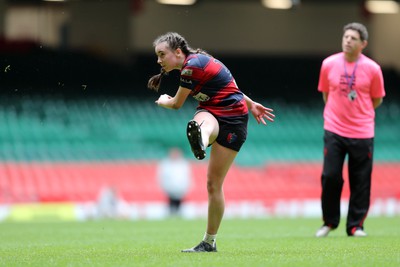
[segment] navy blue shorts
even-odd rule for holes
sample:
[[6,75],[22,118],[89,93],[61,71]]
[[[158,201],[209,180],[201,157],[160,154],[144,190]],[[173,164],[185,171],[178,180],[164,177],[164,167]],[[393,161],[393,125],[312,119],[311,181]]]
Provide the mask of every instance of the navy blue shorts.
[[217,120],[219,124],[219,133],[215,141],[220,145],[238,152],[244,143],[247,137],[248,114],[240,116],[224,117],[218,117],[208,111],[204,109],[199,109],[196,113],[203,111],[206,111],[213,115]]

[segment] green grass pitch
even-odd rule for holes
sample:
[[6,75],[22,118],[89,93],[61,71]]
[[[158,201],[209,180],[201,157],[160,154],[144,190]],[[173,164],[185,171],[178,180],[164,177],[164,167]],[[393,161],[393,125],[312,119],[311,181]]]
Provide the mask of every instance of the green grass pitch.
[[344,218],[340,227],[326,238],[316,239],[313,235],[322,222],[317,219],[290,219],[286,218],[256,219],[223,219],[217,241],[219,253],[181,253],[180,250],[197,244],[202,238],[205,228],[205,220],[190,220],[172,219],[156,221],[102,221],[80,222],[31,222],[27,223],[5,222],[0,223],[0,266],[38,266],[42,267],[53,266],[158,266],[186,266],[244,266],[248,267],[259,266],[350,266],[369,266],[373,267],[400,266],[400,217],[375,217],[367,219],[365,226],[369,236],[365,238],[346,237],[344,229]]

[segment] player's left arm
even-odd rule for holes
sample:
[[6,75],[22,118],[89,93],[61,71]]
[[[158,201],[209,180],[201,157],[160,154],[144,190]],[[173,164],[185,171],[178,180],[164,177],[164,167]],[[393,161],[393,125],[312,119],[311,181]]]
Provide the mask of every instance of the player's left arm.
[[269,108],[266,107],[261,104],[254,101],[244,94],[243,93],[248,108],[258,123],[262,122],[265,126],[267,124],[264,118],[268,120],[269,121],[273,122],[275,115],[271,112],[273,112],[273,109]]

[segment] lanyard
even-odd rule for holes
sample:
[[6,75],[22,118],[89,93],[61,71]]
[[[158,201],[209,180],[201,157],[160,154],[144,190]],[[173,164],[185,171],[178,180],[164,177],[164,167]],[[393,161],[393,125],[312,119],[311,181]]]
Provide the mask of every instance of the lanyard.
[[343,60],[345,75],[348,86],[349,89],[352,90],[352,86],[354,81],[355,75],[356,70],[358,66],[358,63],[359,57],[356,62],[351,76],[349,77],[347,73],[346,65],[346,61],[345,59]]

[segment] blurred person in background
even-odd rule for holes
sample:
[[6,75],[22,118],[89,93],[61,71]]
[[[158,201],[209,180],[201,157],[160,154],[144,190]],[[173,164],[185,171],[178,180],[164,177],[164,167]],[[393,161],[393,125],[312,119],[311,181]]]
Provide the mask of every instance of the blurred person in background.
[[367,235],[363,228],[370,204],[371,179],[373,160],[375,118],[375,109],[382,103],[385,92],[382,71],[378,64],[363,54],[363,50],[367,47],[368,33],[366,27],[359,23],[349,23],[343,27],[342,46],[342,52],[330,56],[325,59],[321,66],[318,89],[322,93],[325,104],[324,113],[324,159],[321,179],[322,185],[322,193],[321,197],[322,205],[323,225],[316,233],[316,237],[324,237],[339,226],[340,218],[340,202],[343,185],[343,167],[346,155],[348,155],[348,168],[350,192],[350,197],[347,218],[346,231],[348,236],[363,237]]
[[115,187],[113,186],[103,186],[100,191],[98,196],[97,207],[97,218],[104,219],[114,219],[118,217],[118,207],[119,199],[117,191]]
[[181,150],[178,148],[171,148],[168,153],[168,157],[162,160],[158,166],[157,172],[157,176],[159,183],[161,187],[168,197],[169,201],[169,212],[171,216],[179,215],[182,201],[187,194],[190,188],[192,176],[190,164],[184,157]]
[[172,31],[158,37],[153,43],[157,57],[157,63],[161,65],[161,73],[150,78],[148,84],[148,88],[158,91],[162,76],[173,70],[180,70],[180,84],[174,97],[163,94],[154,102],[159,106],[170,109],[179,109],[191,94],[199,103],[193,119],[188,122],[186,131],[188,140],[195,157],[200,160],[206,158],[206,148],[211,145],[211,151],[207,174],[208,210],[207,227],[203,239],[197,246],[181,251],[184,252],[217,252],[216,237],[224,213],[225,203],[223,189],[223,183],[227,173],[247,136],[248,114],[249,110],[259,123],[267,124],[265,120],[273,121],[273,110],[253,101],[241,92],[228,68],[221,62],[201,49],[192,49],[181,35]]

